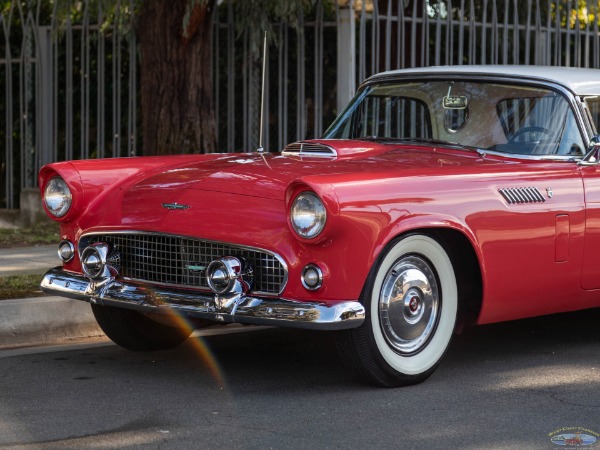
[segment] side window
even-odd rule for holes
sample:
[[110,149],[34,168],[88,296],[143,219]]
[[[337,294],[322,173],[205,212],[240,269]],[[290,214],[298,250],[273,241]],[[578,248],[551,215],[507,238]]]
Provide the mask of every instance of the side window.
[[595,127],[595,133],[599,133],[600,127],[600,96],[592,96],[584,98],[587,105],[593,124]]
[[368,96],[362,104],[355,122],[354,137],[404,138],[422,138],[427,139],[432,137],[432,130],[430,114],[426,104],[418,100],[404,97],[376,96]]

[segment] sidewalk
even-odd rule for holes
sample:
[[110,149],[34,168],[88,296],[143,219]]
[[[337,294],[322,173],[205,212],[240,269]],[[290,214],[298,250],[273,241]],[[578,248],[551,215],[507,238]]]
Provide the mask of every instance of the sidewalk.
[[60,265],[60,261],[57,254],[57,245],[46,245],[42,246],[13,248],[0,248],[0,276],[7,276],[20,274],[37,273],[41,275],[50,268]]
[[[92,314],[89,306],[86,302],[51,296],[11,300],[0,300],[0,348],[6,348],[59,343],[83,338],[103,336]],[[21,274],[40,274],[40,278],[48,269],[60,265],[56,245],[0,249],[0,277]]]

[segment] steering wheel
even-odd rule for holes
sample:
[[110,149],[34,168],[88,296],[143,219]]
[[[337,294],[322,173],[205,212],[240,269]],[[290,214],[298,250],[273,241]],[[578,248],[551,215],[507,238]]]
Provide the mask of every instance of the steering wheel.
[[529,133],[534,133],[547,134],[548,136],[552,136],[553,132],[546,128],[538,126],[527,126],[529,127],[524,127],[516,131],[509,140],[509,143],[513,143],[518,141],[518,137],[524,134]]

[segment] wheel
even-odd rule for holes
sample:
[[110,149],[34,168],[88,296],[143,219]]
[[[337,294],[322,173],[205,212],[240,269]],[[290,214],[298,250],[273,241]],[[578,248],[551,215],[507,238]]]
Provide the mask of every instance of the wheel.
[[168,349],[178,346],[188,338],[192,331],[191,329],[167,325],[153,320],[138,312],[132,310],[91,304],[92,310],[95,318],[100,327],[109,338],[117,344],[130,350],[139,351],[148,351]]
[[338,332],[336,342],[343,360],[363,379],[380,386],[393,387],[418,383],[430,376],[437,367],[453,335],[458,311],[458,298],[456,277],[450,257],[440,244],[429,236],[413,234],[393,242],[371,271],[362,294],[362,299],[366,312],[365,322],[358,328]]

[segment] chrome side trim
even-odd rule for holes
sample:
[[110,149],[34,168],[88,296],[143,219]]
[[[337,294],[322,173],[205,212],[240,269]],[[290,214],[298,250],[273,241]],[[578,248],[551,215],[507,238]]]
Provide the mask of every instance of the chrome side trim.
[[42,290],[47,293],[90,302],[95,304],[120,307],[146,312],[172,314],[173,312],[186,316],[219,322],[230,322],[259,325],[272,325],[285,327],[322,330],[338,330],[358,327],[364,322],[365,310],[362,304],[356,301],[346,301],[330,305],[323,303],[303,302],[280,298],[264,298],[236,294],[228,296],[219,296],[188,290],[165,289],[161,287],[126,283],[112,279],[104,283],[96,283],[81,275],[64,271],[59,266],[45,273],[41,283]]

